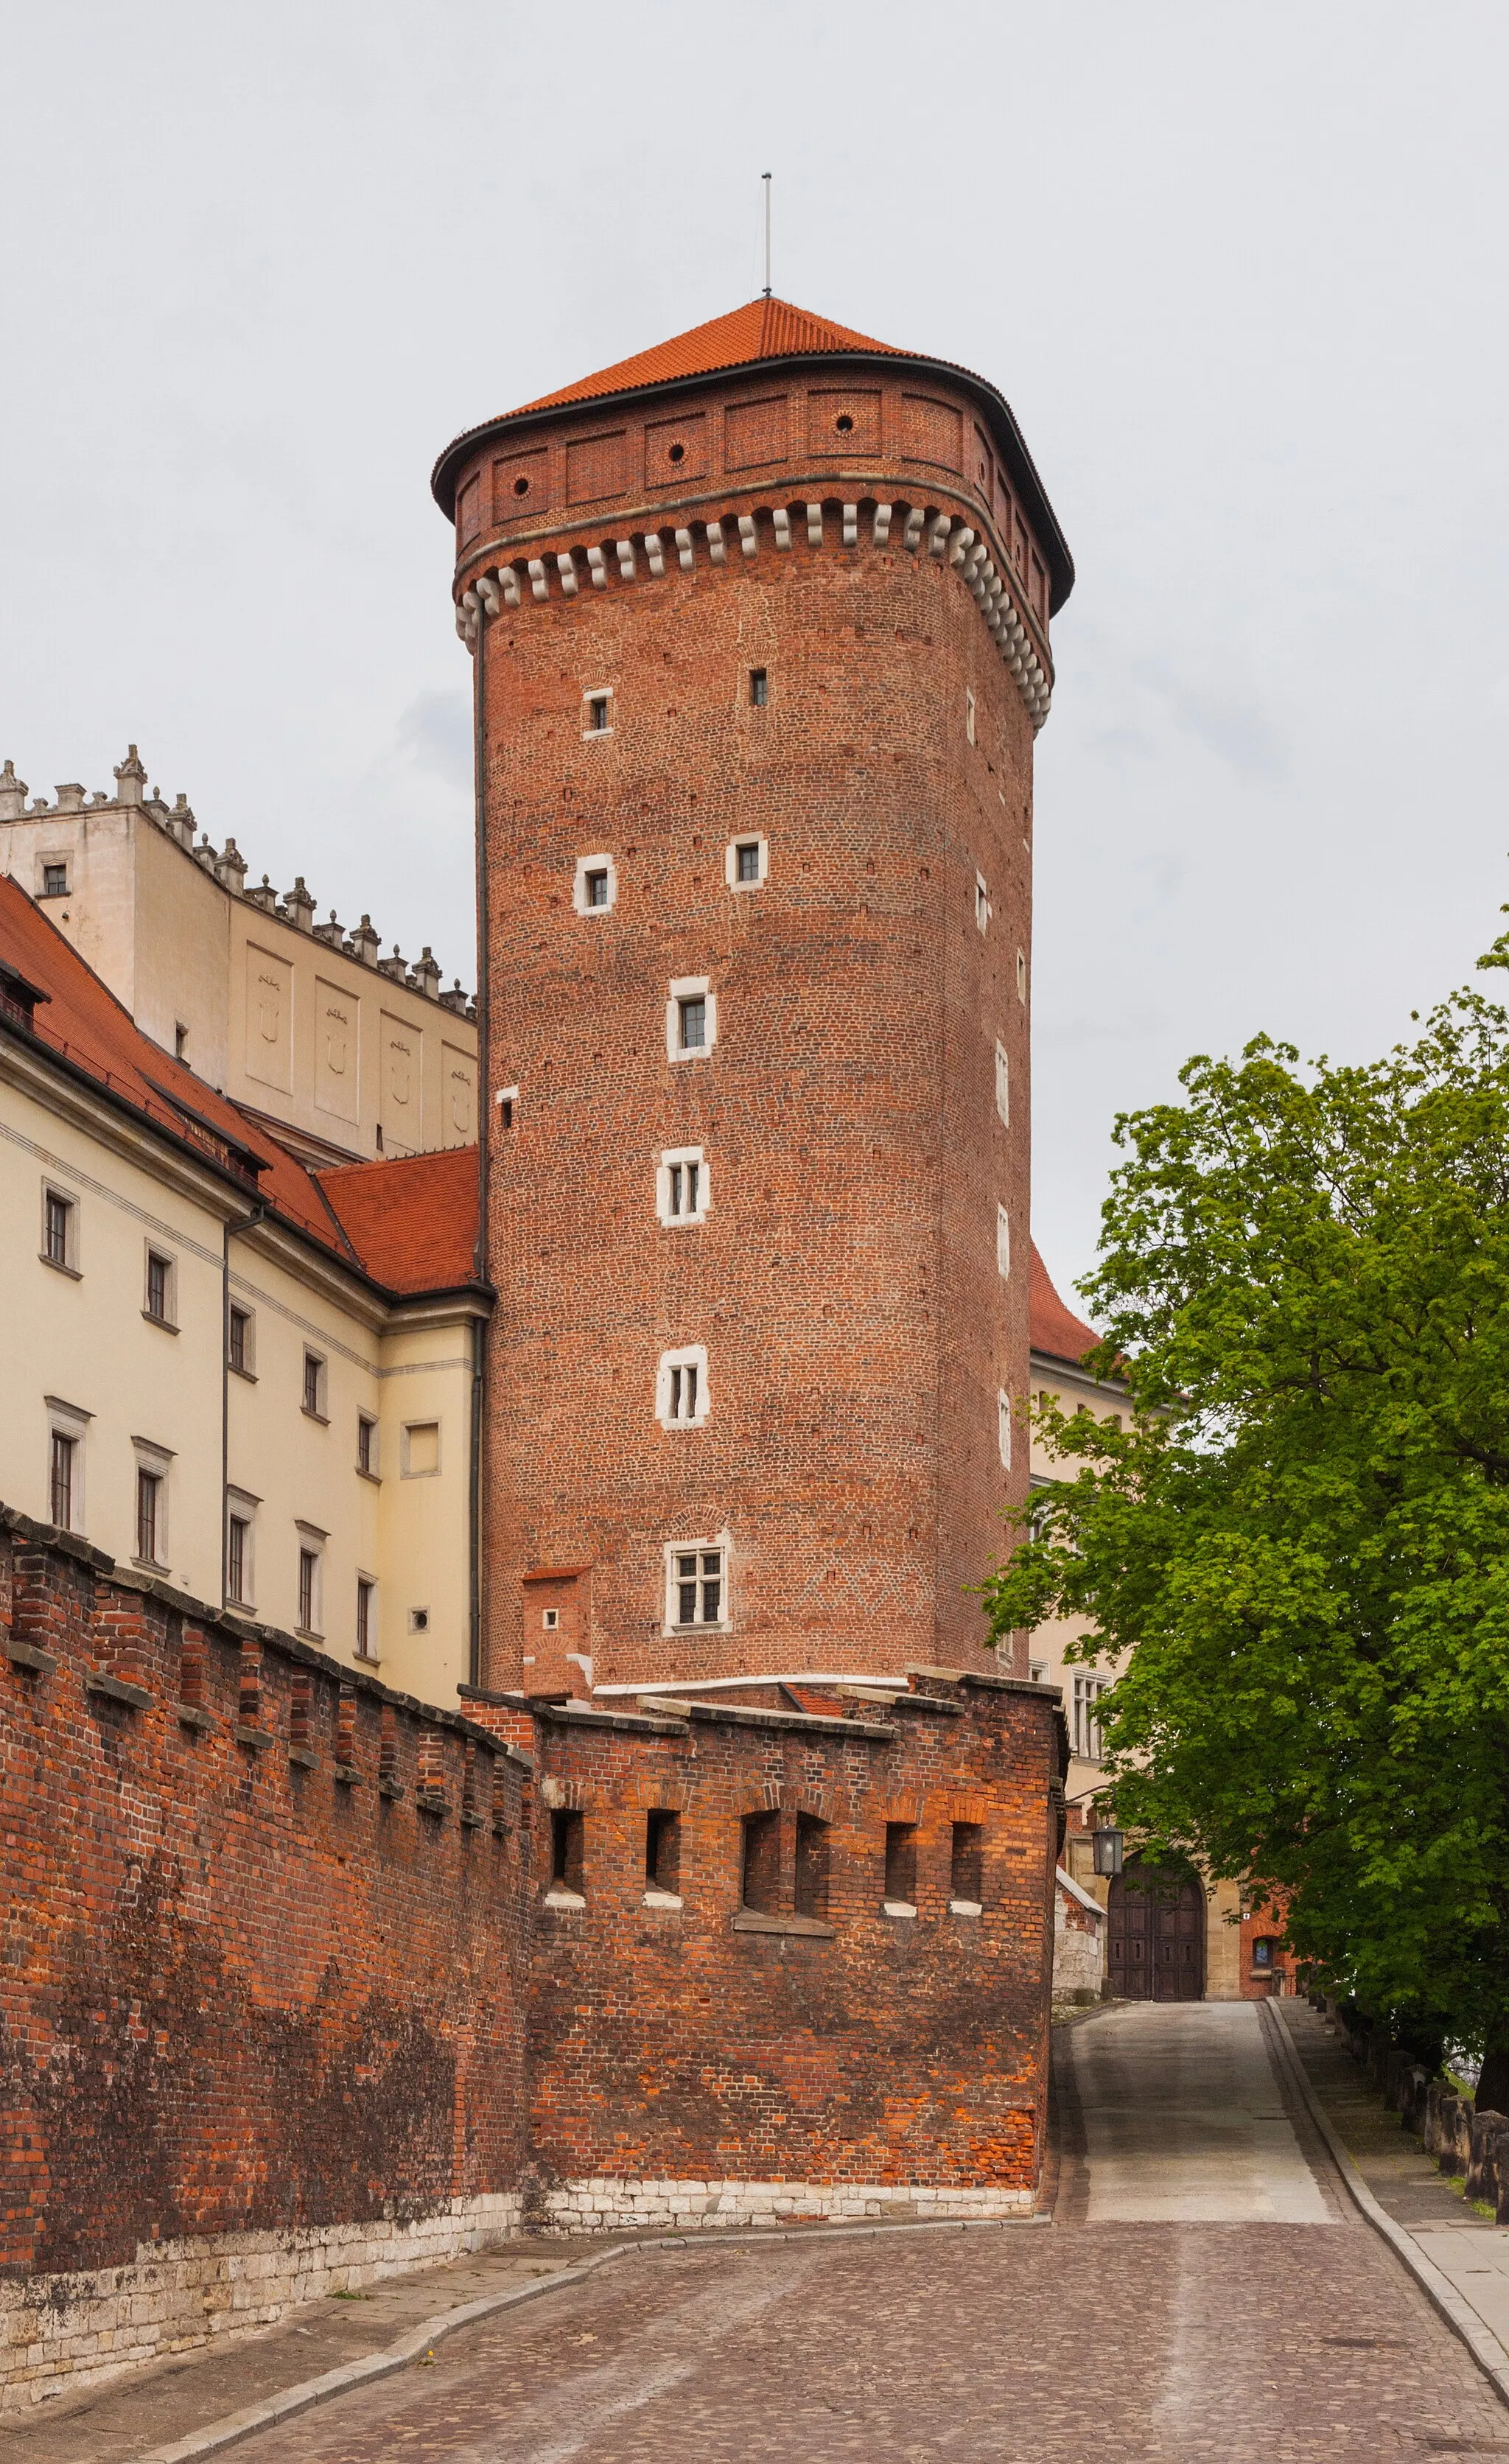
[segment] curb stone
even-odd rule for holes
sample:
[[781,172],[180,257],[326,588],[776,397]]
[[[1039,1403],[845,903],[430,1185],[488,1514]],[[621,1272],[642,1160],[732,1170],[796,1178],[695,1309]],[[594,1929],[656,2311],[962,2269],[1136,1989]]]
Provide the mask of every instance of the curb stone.
[[1377,2201],[1321,2104],[1308,2078],[1277,1999],[1260,2006],[1278,2031],[1284,2066],[1326,2145],[1351,2198],[1367,2222],[1387,2241],[1428,2296],[1433,2306],[1464,2343],[1502,2402],[1509,2408],[1509,2352],[1405,2229],[1398,2225]]
[[556,2272],[460,2305],[412,2328],[392,2343],[336,2369],[291,2387],[171,2443],[142,2452],[134,2464],[193,2464],[317,2406],[405,2368],[458,2329],[550,2292],[580,2283],[612,2261],[648,2252],[686,2249],[758,2251],[776,2243],[851,2238],[879,2238],[896,2234],[1011,2230],[1050,2224],[1049,2216],[1035,2213],[998,2218],[936,2219],[762,2230],[739,2235],[716,2230],[662,2236],[617,2244]]

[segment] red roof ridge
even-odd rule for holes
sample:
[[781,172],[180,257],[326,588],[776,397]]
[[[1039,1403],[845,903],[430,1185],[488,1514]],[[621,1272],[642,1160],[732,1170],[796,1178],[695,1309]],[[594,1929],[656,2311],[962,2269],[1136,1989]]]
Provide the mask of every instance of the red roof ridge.
[[903,357],[915,356],[777,298],[762,297],[520,407],[507,417],[535,411],[782,357],[859,352]]

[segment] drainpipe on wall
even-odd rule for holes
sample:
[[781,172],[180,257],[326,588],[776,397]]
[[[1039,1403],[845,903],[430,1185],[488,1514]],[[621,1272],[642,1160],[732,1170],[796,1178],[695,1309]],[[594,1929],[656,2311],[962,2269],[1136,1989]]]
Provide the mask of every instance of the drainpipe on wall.
[[[479,607],[474,666],[474,747],[475,887],[477,951],[478,1231],[473,1263],[477,1282],[488,1282],[488,1221],[490,1133],[492,1109],[489,981],[490,964],[486,759],[485,652],[488,630],[486,607]],[[469,1606],[470,1621],[469,1682],[474,1686],[482,1683],[482,1460],[487,1324],[479,1321],[472,1328],[471,1446],[469,1496]]]
[[220,1566],[222,1607],[230,1606],[227,1592],[227,1574],[229,1533],[229,1441],[230,1300],[229,1282],[230,1239],[234,1234],[246,1232],[262,1220],[268,1211],[266,1201],[258,1199],[251,1215],[238,1221],[227,1221],[223,1228],[222,1419],[222,1483],[221,1510],[222,1541]]

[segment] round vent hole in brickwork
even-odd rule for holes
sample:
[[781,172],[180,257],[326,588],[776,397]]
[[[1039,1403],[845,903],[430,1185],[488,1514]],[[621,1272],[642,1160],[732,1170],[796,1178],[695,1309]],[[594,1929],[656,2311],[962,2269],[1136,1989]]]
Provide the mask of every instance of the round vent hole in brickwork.
[[668,450],[668,459],[673,464],[678,464],[685,458],[686,449],[684,444],[678,442],[672,444]]
[[854,427],[854,421],[852,416],[848,414],[841,414],[836,420],[835,425],[837,431],[845,434],[851,432]]
[[529,493],[531,483],[527,476],[520,475],[513,482],[514,495],[521,497]]

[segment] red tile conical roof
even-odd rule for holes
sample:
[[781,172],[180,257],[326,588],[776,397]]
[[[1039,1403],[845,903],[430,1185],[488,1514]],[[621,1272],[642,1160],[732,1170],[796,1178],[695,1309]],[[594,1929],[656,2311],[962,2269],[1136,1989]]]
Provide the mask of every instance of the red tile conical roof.
[[1066,1363],[1081,1364],[1087,1353],[1098,1347],[1102,1339],[1091,1327],[1070,1310],[1057,1292],[1034,1242],[1031,1254],[1030,1300],[1030,1340],[1033,1351]]

